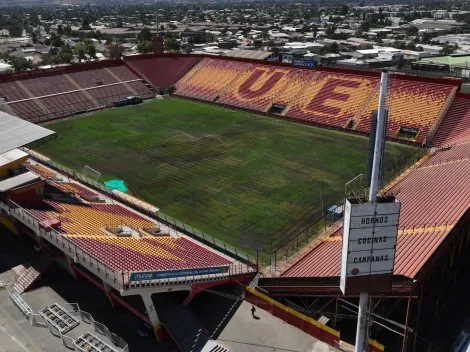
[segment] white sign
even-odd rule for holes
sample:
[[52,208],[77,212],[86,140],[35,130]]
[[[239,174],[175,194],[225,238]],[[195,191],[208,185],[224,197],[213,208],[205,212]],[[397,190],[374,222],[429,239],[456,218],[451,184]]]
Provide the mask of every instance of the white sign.
[[370,276],[384,274],[392,274],[394,265],[398,227],[401,203],[395,199],[386,202],[366,203],[361,203],[355,198],[346,200],[343,228],[341,277],[340,286],[341,290],[345,293],[347,281],[347,277]]

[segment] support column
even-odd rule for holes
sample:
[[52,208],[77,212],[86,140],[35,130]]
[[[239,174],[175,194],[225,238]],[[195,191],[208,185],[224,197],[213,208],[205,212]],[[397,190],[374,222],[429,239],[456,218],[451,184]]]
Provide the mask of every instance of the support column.
[[57,263],[61,266],[73,277],[77,280],[82,277],[81,276],[81,275],[75,271],[73,266],[74,262],[73,258],[64,253],[65,255],[65,260],[61,257],[54,259]]
[[112,295],[109,293],[111,293],[113,289],[110,285],[103,281],[102,280],[103,284],[104,290],[110,302],[112,307],[115,308],[121,305],[120,304],[120,303],[114,299]]
[[141,296],[146,309],[146,313],[150,321],[157,339],[160,343],[166,339],[166,335],[164,331],[163,332],[163,327],[160,321],[156,311],[151,297],[152,293],[142,293]]

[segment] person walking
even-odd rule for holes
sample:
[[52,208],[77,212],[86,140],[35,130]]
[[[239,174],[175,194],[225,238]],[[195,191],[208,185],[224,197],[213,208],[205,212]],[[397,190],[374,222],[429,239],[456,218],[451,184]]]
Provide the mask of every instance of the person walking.
[[252,305],[251,312],[254,319],[255,317],[256,308],[253,306]]

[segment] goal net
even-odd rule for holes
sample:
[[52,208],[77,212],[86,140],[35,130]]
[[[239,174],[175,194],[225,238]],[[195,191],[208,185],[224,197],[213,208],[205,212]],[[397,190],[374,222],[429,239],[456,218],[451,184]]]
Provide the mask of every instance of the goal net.
[[101,173],[96,170],[92,168],[87,165],[85,165],[82,171],[82,174],[86,177],[91,179],[95,181],[99,181],[101,176]]

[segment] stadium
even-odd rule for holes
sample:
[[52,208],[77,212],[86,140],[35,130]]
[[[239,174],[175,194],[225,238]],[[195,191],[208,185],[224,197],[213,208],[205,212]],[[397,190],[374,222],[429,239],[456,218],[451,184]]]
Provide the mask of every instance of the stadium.
[[[171,336],[181,351],[201,351],[212,339],[189,307],[197,293],[232,282],[243,283],[246,300],[336,349],[351,341],[348,315],[357,314],[357,296],[343,296],[339,288],[342,234],[341,204],[346,196],[364,192],[370,121],[379,99],[380,72],[324,67],[316,69],[298,68],[288,64],[220,57],[176,54],[153,54],[0,76],[0,122],[2,137],[0,156],[0,217],[2,224],[15,234],[29,236],[42,246],[42,260],[21,272],[11,289],[19,302],[23,293],[32,287],[53,260],[75,277],[86,278],[104,291],[113,305],[123,305],[152,327],[159,341]],[[460,92],[461,81],[456,78],[419,77],[392,72],[387,95],[388,120],[382,194],[396,196],[402,203],[392,290],[371,296],[373,321],[369,350],[420,350],[420,329],[429,317],[435,317],[453,285],[457,282],[468,252],[468,192],[465,181],[468,173],[470,96]],[[102,183],[110,179],[124,180],[128,191]],[[141,296],[139,303],[129,297]]]

